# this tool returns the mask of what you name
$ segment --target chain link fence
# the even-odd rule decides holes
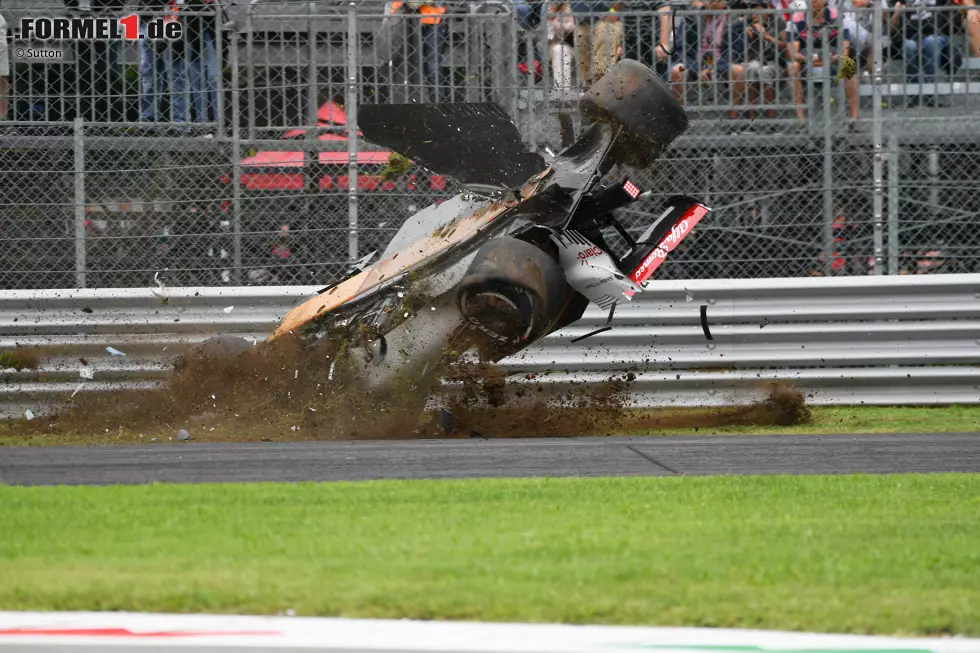
[[[660,269],[661,278],[737,278],[980,272],[980,22],[971,6],[903,8],[892,3],[785,6],[718,3],[673,5],[654,2],[602,3],[566,14],[558,2],[440,2],[446,13],[406,13],[381,2],[310,2],[259,0],[235,4],[192,0],[154,8],[121,0],[2,2],[9,62],[5,120],[0,126],[0,288],[33,288],[330,284],[346,272],[352,261],[384,247],[408,215],[460,192],[453,180],[420,168],[393,171],[386,151],[363,140],[356,131],[357,108],[374,102],[496,102],[513,117],[530,148],[551,157],[563,147],[563,134],[583,129],[574,103],[578,93],[621,56],[641,60],[668,80],[691,115],[691,129],[651,169],[624,171],[655,197],[620,212],[627,228],[643,228],[667,195],[681,193],[704,199],[715,211]],[[122,25],[119,39],[36,39],[44,18],[103,18]],[[133,15],[142,32],[174,21],[184,27],[179,40],[125,39]]]

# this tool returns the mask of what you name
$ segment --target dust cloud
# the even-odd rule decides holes
[[[395,439],[479,436],[501,438],[606,435],[650,430],[707,429],[731,426],[789,426],[807,422],[811,418],[802,394],[793,388],[772,385],[766,399],[749,405],[695,410],[639,410],[631,408],[633,376],[621,375],[587,388],[569,390],[560,397],[560,407],[536,397],[534,385],[508,389],[505,370],[489,365],[456,362],[444,364],[440,374],[457,388],[446,396],[444,407],[452,416],[452,429],[447,432],[438,412],[424,409],[431,390],[404,378],[378,391],[360,385],[354,359],[344,355],[344,343],[323,339],[312,344],[297,337],[289,337],[251,347],[240,340],[218,342],[189,351],[174,360],[174,367],[161,390],[77,394],[51,415],[4,425],[0,435],[52,435],[51,441],[84,443],[86,438],[111,436],[121,442],[146,442],[154,436],[164,439],[186,428],[196,441]]]

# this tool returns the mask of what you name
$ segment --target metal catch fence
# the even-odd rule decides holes
[[[383,247],[412,212],[460,191],[451,179],[420,168],[390,166],[389,153],[364,141],[356,131],[358,106],[391,102],[498,102],[514,119],[530,148],[550,156],[562,147],[563,127],[582,128],[574,104],[578,93],[620,57],[635,58],[657,70],[681,98],[692,119],[690,130],[650,170],[626,171],[641,187],[655,189],[656,197],[622,212],[624,223],[639,226],[668,193],[702,197],[715,211],[660,270],[665,279],[922,274],[980,272],[980,10],[972,5],[855,5],[852,0],[814,0],[808,5],[640,2],[572,3],[570,14],[558,4],[512,0],[437,3],[446,13],[407,13],[375,0],[336,2],[188,0],[154,9],[127,0],[3,1],[9,74],[0,129],[0,288],[282,285],[330,284],[358,258]],[[178,39],[125,38],[134,15],[141,35],[172,22],[183,26]],[[118,38],[90,39],[91,18],[117,25]],[[66,17],[63,39],[38,38]]]

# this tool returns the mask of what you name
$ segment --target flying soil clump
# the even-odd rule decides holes
[[[812,416],[799,389],[782,384],[769,384],[765,398],[749,405],[698,409],[638,409],[634,407],[633,375],[628,373],[610,377],[603,383],[570,390],[540,400],[534,395],[545,394],[540,387],[529,386],[509,395],[503,391],[502,372],[483,365],[468,371],[474,382],[468,383],[449,406],[456,436],[476,435],[501,438],[582,436],[587,435],[611,435],[641,432],[759,426],[792,426],[811,422]],[[458,377],[465,378],[466,373],[457,372]],[[479,377],[484,383],[475,382]]]
[[[343,344],[325,338],[311,345],[297,336],[288,336],[269,343],[243,348],[239,338],[192,349],[177,358],[163,388],[156,390],[79,394],[58,414],[21,425],[33,433],[86,434],[119,433],[174,433],[186,427],[197,441],[213,438],[226,440],[272,438],[311,439],[319,437],[337,439],[365,437],[378,438],[414,437],[415,433],[407,412],[411,406],[411,382],[399,387],[397,392],[377,392],[358,386],[351,359],[342,355]]]
[[[39,355],[34,351],[28,348],[20,347],[10,351],[0,351],[0,370],[8,369],[25,370],[33,370],[37,369],[39,362]]]
[[[195,441],[354,439],[410,439],[424,437],[465,437],[474,433],[499,438],[616,434],[658,429],[685,429],[748,425],[793,425],[809,421],[810,415],[800,391],[775,384],[765,399],[752,405],[700,410],[638,410],[632,407],[633,374],[612,375],[606,382],[548,393],[533,378],[516,388],[508,387],[506,370],[493,365],[466,362],[446,363],[440,373],[459,389],[446,400],[454,421],[450,434],[441,427],[434,413],[421,413],[428,395],[410,378],[401,378],[382,389],[369,389],[358,382],[357,360],[345,354],[345,342],[323,337],[312,344],[292,335],[255,346],[235,338],[192,349],[177,358],[165,386],[157,390],[78,394],[58,414],[10,425],[21,434],[76,436],[81,443],[95,436],[119,436],[117,440],[144,442],[186,429]]]

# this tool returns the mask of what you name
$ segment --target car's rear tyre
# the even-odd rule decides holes
[[[470,323],[476,325],[484,333],[503,342],[517,342],[530,336],[535,323],[533,300],[526,289],[507,283],[487,283],[470,285],[460,295],[460,312]]]
[[[688,129],[688,116],[668,86],[653,70],[636,61],[625,59],[617,63],[584,94],[580,101],[580,107],[583,117],[594,122],[609,123],[621,126],[625,131],[618,140],[614,157],[628,165],[643,169],[653,163],[673,141]]]
[[[496,352],[489,357],[498,358],[517,351],[548,332],[551,325],[563,311],[573,290],[566,283],[561,268],[549,254],[536,246],[512,237],[504,237],[489,241],[479,250],[459,285],[457,292],[457,304],[461,315],[480,335],[485,344],[481,349],[487,352]]]

